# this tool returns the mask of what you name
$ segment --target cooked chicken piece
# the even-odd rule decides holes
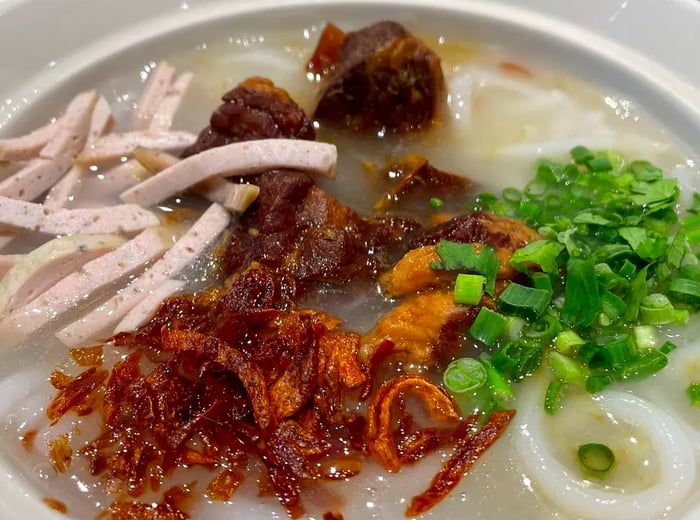
[[[381,317],[372,330],[362,337],[360,356],[365,363],[371,358],[373,353],[384,341],[390,341],[394,347],[392,353],[411,362],[422,364],[434,363],[438,357],[436,351],[444,327],[458,319],[463,319],[465,325],[473,320],[476,314],[470,311],[473,307],[455,305],[453,294],[449,292],[435,291],[412,296]]]
[[[253,174],[280,168],[294,169],[331,177],[335,176],[335,167],[337,159],[337,151],[335,145],[306,141],[282,139],[270,139],[236,143],[214,148],[186,158],[138,185],[124,192],[121,197],[124,201],[137,203],[146,206],[155,204],[210,178]]]
[[[165,98],[171,85],[175,72],[175,68],[166,61],[161,61],[150,73],[143,93],[138,103],[137,108],[133,116],[132,124],[133,130],[144,130],[149,128],[158,109]]]
[[[393,298],[402,296],[434,287],[444,282],[454,280],[456,273],[432,269],[431,262],[440,262],[441,260],[434,246],[423,246],[409,251],[387,272],[380,276],[379,282],[383,292],[388,297]],[[500,263],[497,279],[508,279],[513,277],[517,272],[508,264],[514,251],[499,247],[495,251]],[[477,255],[482,249],[484,244],[473,244]]]
[[[122,291],[105,302],[82,318],[74,322],[57,333],[58,339],[68,346],[74,347],[83,344],[117,322],[152,292],[172,277],[176,276],[187,267],[213,243],[228,225],[230,218],[228,211],[217,204],[212,204],[190,229],[154,264]]]

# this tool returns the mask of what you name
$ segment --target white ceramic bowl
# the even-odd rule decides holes
[[[698,58],[700,46],[700,2],[693,0],[442,0],[438,2],[427,0],[231,0],[223,2],[212,0],[0,0],[0,134],[11,135],[28,130],[81,87],[95,84],[112,70],[143,62],[143,57],[161,57],[192,46],[204,35],[227,32],[265,30],[288,23],[298,25],[331,20],[358,27],[378,19],[391,18],[422,30],[515,48],[521,55],[537,57],[537,61],[623,93],[635,100],[664,125],[695,155],[700,155],[700,68]],[[7,464],[0,445],[0,518],[63,519],[40,503],[38,492]],[[700,505],[687,515],[687,519],[700,518]]]

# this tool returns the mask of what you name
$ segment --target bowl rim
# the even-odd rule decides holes
[[[700,45],[700,2],[693,0],[615,0],[593,0],[574,2],[559,2],[547,0],[442,0],[439,5],[428,0],[240,0],[235,2],[216,0],[193,0],[175,5],[170,0],[126,0],[116,3],[105,0],[79,0],[62,6],[63,16],[76,15],[91,1],[103,11],[114,12],[116,21],[111,24],[109,15],[83,32],[60,26],[54,34],[46,30],[33,39],[31,34],[42,27],[40,11],[55,9],[55,0],[0,0],[0,32],[20,40],[12,49],[0,50],[0,77],[7,78],[0,87],[0,133],[12,129],[37,99],[47,94],[48,88],[69,80],[76,73],[129,48],[191,26],[206,24],[223,17],[238,17],[260,12],[294,8],[349,8],[358,9],[385,6],[458,13],[462,16],[488,16],[522,26],[532,25],[540,30],[550,30],[552,37],[596,53],[605,48],[610,60],[636,72],[639,79],[647,82],[679,105],[697,125],[693,132],[700,137],[700,68],[687,67],[688,59]],[[0,518],[24,515],[41,520],[67,518],[47,508],[29,483],[15,477],[5,455],[0,448]],[[665,43],[655,46],[650,44],[649,37],[635,27],[635,21],[642,25],[655,23],[655,39]],[[27,45],[42,48],[26,57],[24,61],[7,53]],[[687,518],[700,516],[700,503],[693,511],[688,511]],[[134,7],[133,12],[128,9],[117,10],[127,4]],[[51,40],[59,43],[49,47]]]

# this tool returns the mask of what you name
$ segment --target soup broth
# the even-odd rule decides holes
[[[365,137],[316,124],[317,139],[338,145],[338,179],[317,181],[318,185],[363,215],[370,215],[385,189],[380,173],[386,166],[410,153],[427,156],[433,166],[471,179],[473,194],[482,191],[497,193],[507,186],[522,187],[532,176],[537,158],[565,159],[573,146],[581,144],[597,149],[616,149],[628,157],[645,159],[679,177],[688,196],[699,173],[688,154],[674,144],[672,136],[623,95],[601,91],[583,81],[525,61],[509,49],[460,42],[433,35],[422,35],[425,42],[440,56],[449,92],[448,107],[436,127],[401,138],[381,131]],[[533,409],[541,409],[542,375],[518,384],[518,421],[480,460],[449,497],[425,514],[424,518],[476,518],[568,519],[589,517],[586,512],[563,508],[542,487],[557,484],[542,482],[523,458],[524,445],[517,440],[530,420],[546,423],[544,439],[572,476],[585,480],[570,454],[580,442],[595,441],[617,446],[621,455],[608,488],[627,492],[648,489],[661,477],[655,437],[621,414],[598,409],[588,394],[576,396],[562,413],[549,418]],[[47,377],[57,368],[73,376],[80,371],[53,333],[97,304],[97,299],[72,312],[50,329],[3,353],[0,368],[2,441],[11,466],[45,496],[63,501],[71,518],[93,519],[113,501],[108,485],[91,476],[85,458],[76,455],[77,449],[99,432],[97,413],[78,418],[72,413],[50,427],[45,411],[54,390]],[[166,58],[181,71],[193,71],[194,80],[172,127],[196,132],[204,126],[223,93],[250,76],[267,76],[311,114],[320,80],[304,68],[323,27],[314,25],[292,31],[264,33],[203,42],[196,48],[179,50]],[[402,519],[409,499],[423,490],[449,453],[438,453],[393,475],[368,462],[357,477],[312,487],[305,502],[309,518],[321,518],[325,511],[341,509],[346,519]],[[700,412],[686,403],[684,389],[700,377],[700,349],[691,342],[698,325],[694,320],[687,329],[665,331],[679,346],[666,370],[646,381],[625,384],[623,388],[670,413],[696,450],[700,439]],[[344,329],[366,333],[395,302],[384,299],[372,285],[360,285],[322,291],[301,302],[301,306],[324,310],[343,319]],[[287,514],[274,497],[259,498],[255,479],[249,477],[227,503],[198,498],[191,501],[191,517],[204,520],[228,516],[246,518],[283,518]],[[117,118],[117,131],[126,125],[155,61],[146,61],[93,86],[108,98]],[[220,282],[214,262],[204,257],[183,275],[191,292]],[[102,189],[99,169],[72,206],[96,206],[116,202],[114,192]],[[49,462],[48,444],[66,434],[74,454],[68,472],[59,475]],[[168,484],[200,483],[200,490],[212,476],[204,469],[177,469]],[[417,200],[407,212],[426,222],[436,213],[461,207],[434,208],[429,199]],[[158,210],[165,213],[187,207],[202,208],[202,202],[183,196]],[[121,351],[105,346],[105,367],[125,357]],[[677,519],[686,506],[678,506],[660,516]],[[33,241],[19,241],[12,246],[20,250],[34,247]],[[153,493],[141,498],[157,501],[160,494]],[[601,486],[592,478],[590,486]]]

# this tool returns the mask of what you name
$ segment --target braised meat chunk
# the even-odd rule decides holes
[[[334,72],[329,74],[314,114],[316,119],[362,131],[381,129],[396,133],[404,133],[429,126],[438,115],[444,98],[445,86],[439,56],[397,22],[383,21],[357,31],[347,33],[340,46]],[[325,56],[334,55],[329,49],[325,49]],[[339,42],[340,38],[335,37],[332,41]]]
[[[223,103],[212,113],[209,125],[201,131],[195,143],[183,151],[182,158],[213,148],[236,142],[270,138],[286,138],[314,140],[315,136],[312,122],[285,90],[274,85],[272,81],[259,77],[251,77],[222,96]]]

